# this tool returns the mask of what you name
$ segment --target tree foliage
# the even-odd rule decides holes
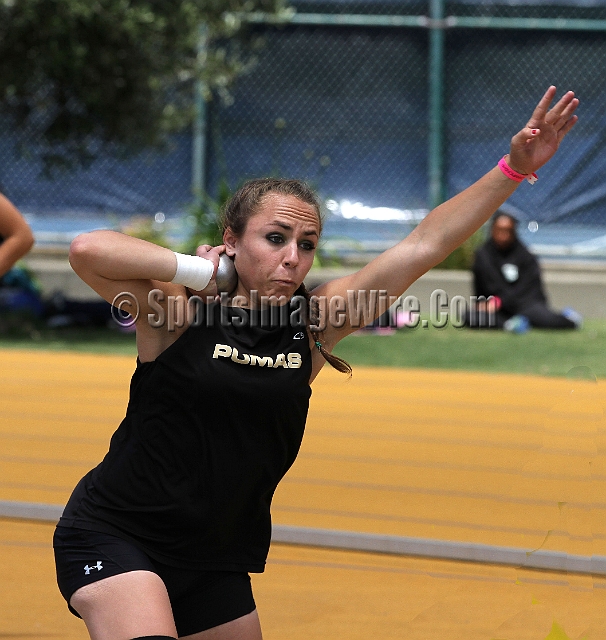
[[[282,0],[0,0],[0,109],[17,129],[26,129],[38,142],[36,152],[44,158],[47,168],[78,165],[94,159],[100,150],[126,153],[162,144],[170,133],[181,129],[192,118],[193,80],[201,79],[207,89],[206,99],[213,93],[228,99],[230,86],[236,76],[250,65],[260,41],[238,16],[248,11],[262,11],[275,15],[278,20],[289,15]],[[204,38],[207,46],[199,48]]]

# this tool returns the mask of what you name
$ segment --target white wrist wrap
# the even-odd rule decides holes
[[[175,275],[171,282],[176,284],[180,284],[197,291],[201,291],[207,287],[214,273],[214,266],[211,261],[201,257],[188,255],[174,252],[177,260],[177,267]]]

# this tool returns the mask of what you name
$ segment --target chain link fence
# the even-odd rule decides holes
[[[226,171],[231,184],[248,177],[271,174],[302,177],[309,180],[327,199],[361,201],[373,206],[422,208],[426,206],[427,68],[427,47],[422,32],[398,33],[392,30],[301,26],[266,30],[267,46],[253,72],[239,81],[232,106],[215,105],[213,152],[214,182]]]
[[[66,169],[53,172],[52,176],[45,175],[43,164],[38,158],[36,146],[35,130],[27,129],[21,132],[9,132],[0,124],[3,133],[0,139],[0,189],[27,212],[49,216],[111,214],[118,215],[152,213],[165,208],[171,210],[182,207],[191,201],[191,136],[186,134],[172,138],[167,148],[161,152],[150,151],[128,159],[104,156],[92,162],[89,167],[72,170]]]
[[[298,0],[291,24],[270,25],[260,16],[249,16],[250,25],[265,41],[256,64],[237,81],[230,104],[214,98],[205,108],[204,145],[193,145],[193,136],[185,133],[174,139],[171,148],[125,160],[106,157],[95,160],[90,167],[50,179],[41,175],[39,164],[26,154],[36,143],[34,130],[17,133],[0,122],[0,188],[24,211],[51,228],[62,219],[78,220],[164,213],[170,218],[184,218],[193,199],[192,184],[201,184],[210,195],[216,195],[222,182],[234,189],[247,178],[270,175],[305,178],[318,189],[328,208],[327,232],[334,248],[380,250],[392,244],[420,220],[432,204],[431,179],[437,168],[440,193],[449,198],[489,170],[507,150],[510,137],[525,124],[541,93],[552,83],[562,92],[572,87],[581,99],[580,123],[565,141],[565,150],[540,172],[540,181],[536,186],[523,185],[506,206],[535,232],[527,238],[534,244],[550,243],[556,255],[606,256],[600,237],[606,224],[603,139],[606,135],[604,70],[606,66],[606,3],[542,4],[447,3],[443,6],[411,1],[366,2]],[[204,149],[204,158],[193,158],[196,148]],[[193,167],[202,167],[203,175],[192,176]]]
[[[606,98],[605,86],[600,81],[601,71],[606,65],[606,33],[596,33],[464,30],[451,33],[447,36],[446,87],[448,194],[452,195],[466,186],[473,175],[479,175],[489,167],[493,158],[505,152],[509,136],[526,122],[541,91],[551,84],[556,84],[560,93],[573,88],[582,101],[579,110],[580,122],[563,144],[562,152],[539,172],[540,180],[535,187],[520,190],[512,197],[509,207],[522,218],[552,223],[559,222],[602,225],[606,221],[604,191],[600,184],[606,168],[606,159],[601,151],[605,122],[601,106]]]

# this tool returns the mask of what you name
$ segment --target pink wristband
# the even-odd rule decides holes
[[[519,183],[526,179],[530,184],[534,184],[538,180],[538,176],[534,173],[528,174],[522,174],[512,169],[507,163],[504,156],[498,163],[499,168],[505,176],[514,181]]]

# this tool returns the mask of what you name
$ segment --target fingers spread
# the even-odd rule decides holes
[[[572,128],[578,119],[578,117],[573,115],[579,103],[579,99],[575,98],[570,101],[570,102],[564,109],[559,117],[553,117],[551,111],[548,115],[549,124],[555,129],[560,139]],[[562,135],[559,134],[563,131]]]
[[[574,98],[574,92],[570,91],[565,94],[562,97],[558,102],[548,113],[546,117],[546,121],[548,120],[551,125],[560,118],[570,116],[574,111],[578,105],[578,99]]]

